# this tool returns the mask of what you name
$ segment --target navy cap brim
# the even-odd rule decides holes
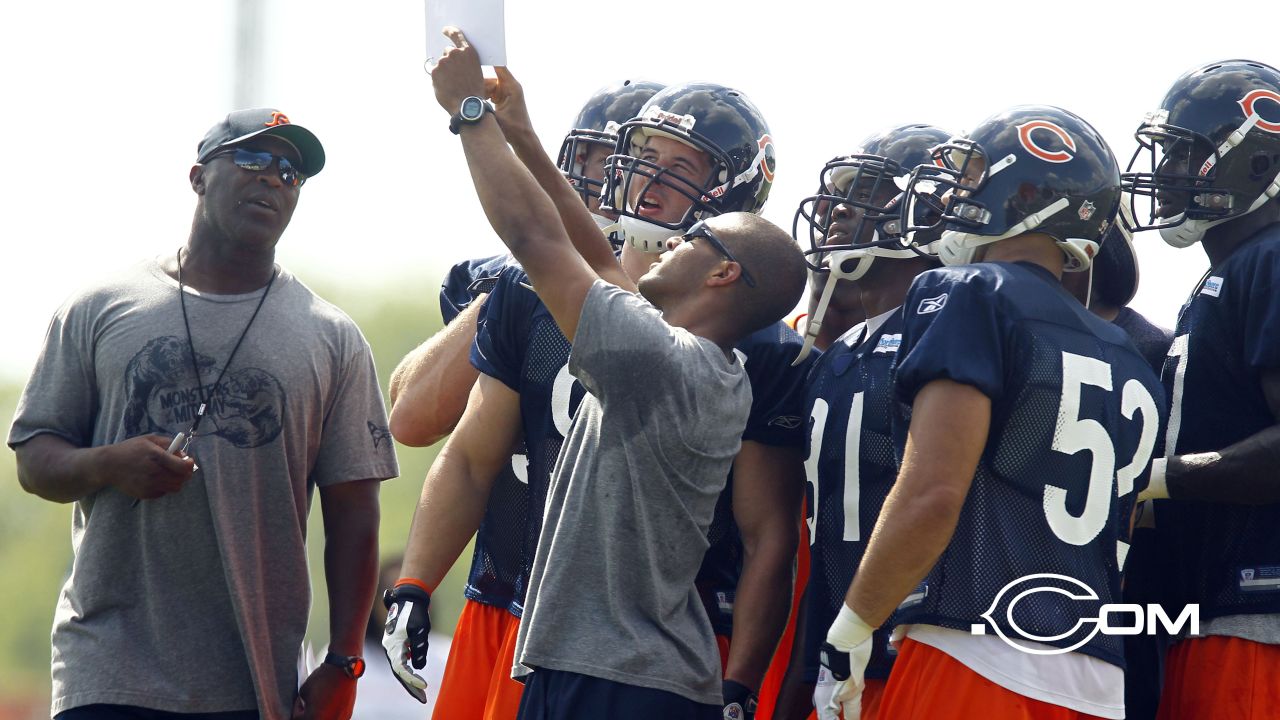
[[[317,137],[303,126],[292,124],[280,124],[240,136],[227,141],[212,149],[206,156],[221,148],[235,145],[261,135],[271,135],[279,137],[293,144],[300,154],[299,169],[308,177],[315,177],[325,166],[325,155],[323,147]]]

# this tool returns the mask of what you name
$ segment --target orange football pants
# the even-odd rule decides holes
[[[456,627],[432,720],[516,720],[524,685],[510,678],[519,624],[519,619],[506,610],[467,599]]]
[[[985,720],[1079,720],[1098,717],[1024,696],[996,684],[978,674],[947,654],[931,646],[907,638],[903,641],[878,709],[880,716],[897,720],[971,720],[977,716]]]
[[[1213,718],[1230,718],[1238,720],[1257,720],[1280,717],[1280,647],[1232,637],[1210,636],[1178,641],[1167,653],[1164,683],[1156,720],[1203,720]]]

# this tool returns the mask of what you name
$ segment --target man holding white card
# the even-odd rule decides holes
[[[454,115],[481,201],[492,224],[523,265],[566,337],[575,341],[569,369],[590,391],[574,420],[553,484],[520,634],[517,675],[532,673],[524,698],[521,717],[540,718],[663,713],[676,717],[720,717],[719,671],[711,630],[693,588],[710,515],[740,441],[751,394],[740,362],[730,351],[736,339],[781,317],[799,299],[805,275],[797,246],[784,232],[755,216],[731,212],[667,242],[668,251],[640,283],[651,305],[638,297],[580,201],[581,223],[567,217],[577,248],[572,247],[555,207],[509,149],[482,96],[486,90],[476,54],[457,29],[446,32],[458,47],[445,53],[433,74],[437,100]],[[641,371],[672,366],[639,394],[634,379]],[[592,603],[607,602],[615,614],[599,614]],[[695,398],[699,415],[676,398]],[[769,275],[750,275],[752,267],[771,268]]]

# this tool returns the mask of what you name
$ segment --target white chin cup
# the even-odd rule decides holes
[[[1077,238],[1070,238],[1055,242],[1065,255],[1064,272],[1082,272],[1090,269],[1094,258],[1099,250],[1098,242]]]
[[[625,241],[638,251],[651,254],[660,254],[666,251],[666,241],[679,232],[627,215],[623,215],[619,219],[617,224]]]
[[[1203,220],[1194,220],[1188,219],[1173,227],[1160,228],[1159,232],[1162,239],[1169,245],[1175,248],[1184,249],[1200,242],[1207,231],[1213,225]]]
[[[982,236],[956,231],[944,230],[940,238],[934,245],[938,252],[938,256],[944,265],[949,266],[965,265],[972,263],[976,249],[999,238]]]

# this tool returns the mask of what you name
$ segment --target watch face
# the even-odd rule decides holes
[[[462,104],[460,111],[460,115],[466,120],[473,121],[477,120],[482,116],[484,107],[482,99],[472,96],[465,99]]]
[[[362,658],[354,657],[349,667],[349,671],[352,677],[358,679],[365,673],[365,662]]]

